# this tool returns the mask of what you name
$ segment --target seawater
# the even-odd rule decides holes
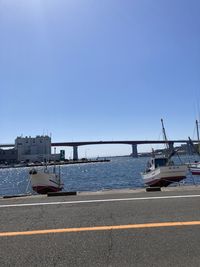
[[[64,190],[69,191],[94,191],[110,189],[143,188],[144,184],[140,174],[144,170],[149,159],[146,157],[142,158],[120,157],[110,158],[110,162],[76,164],[70,165],[60,165],[61,177],[64,183]],[[25,193],[36,194],[32,191],[29,179],[29,172],[30,168],[10,168],[8,169],[0,169],[0,196],[6,195],[25,194]],[[195,183],[200,185],[200,176],[192,177],[189,173],[187,178],[180,183],[190,185]],[[186,155],[181,158],[182,163],[192,161],[195,159]],[[174,161],[180,163],[180,158],[175,156]],[[174,184],[171,186],[175,186],[178,184]],[[37,168],[41,170],[41,167]]]

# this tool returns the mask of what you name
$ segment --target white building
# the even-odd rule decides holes
[[[36,136],[35,138],[28,136],[30,137],[25,136],[27,137],[17,137],[15,141],[15,149],[17,149],[18,153],[18,161],[26,161],[33,162],[40,161],[38,162],[53,160],[51,159],[56,159],[56,155],[51,155],[51,138],[48,136]]]

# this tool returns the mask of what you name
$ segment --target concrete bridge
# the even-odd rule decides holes
[[[188,148],[188,152],[191,152],[191,145],[189,140],[170,140],[166,141],[162,140],[163,141],[153,140],[123,140],[119,141],[89,141],[65,142],[56,142],[51,144],[53,147],[60,146],[64,147],[67,146],[73,147],[73,159],[76,160],[78,159],[78,147],[80,146],[89,145],[116,144],[122,144],[131,145],[132,147],[132,157],[138,157],[138,152],[137,147],[138,145],[151,144],[167,144],[169,145],[169,149],[172,150],[174,146],[174,143],[178,143],[187,144]],[[194,143],[198,143],[198,141],[197,140],[193,140]]]
[[[76,160],[78,159],[78,148],[79,146],[92,145],[96,145],[115,144],[122,144],[131,145],[132,147],[132,156],[134,157],[138,157],[138,152],[137,147],[138,145],[151,144],[167,144],[169,145],[169,149],[172,150],[174,146],[175,143],[180,144],[180,143],[185,144],[183,143],[187,144],[188,150],[188,152],[191,152],[191,145],[189,140],[170,140],[166,141],[162,140],[163,141],[153,140],[123,140],[119,141],[87,141],[67,142],[52,142],[51,145],[53,147],[73,147],[73,159]],[[14,144],[0,144],[0,148],[7,147],[14,147]],[[193,143],[198,143],[198,140],[192,140]]]

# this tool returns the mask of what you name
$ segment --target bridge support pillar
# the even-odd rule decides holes
[[[138,157],[137,144],[132,144],[132,152],[131,156],[135,158],[137,158]]]
[[[73,146],[73,160],[78,160],[78,146]]]
[[[174,150],[174,142],[169,142],[169,153],[172,153]]]
[[[193,153],[193,146],[192,148],[191,144],[189,140],[187,143],[187,154],[192,155]]]

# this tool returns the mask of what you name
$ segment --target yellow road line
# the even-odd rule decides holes
[[[200,225],[200,221],[190,221],[186,222],[169,222],[155,223],[137,224],[123,225],[103,226],[90,227],[72,228],[57,229],[39,230],[28,231],[14,232],[0,232],[0,237],[16,236],[33,235],[49,234],[56,233],[70,233],[75,232],[94,231],[98,231],[117,230],[132,229],[149,228],[166,227],[185,226],[189,226]]]

